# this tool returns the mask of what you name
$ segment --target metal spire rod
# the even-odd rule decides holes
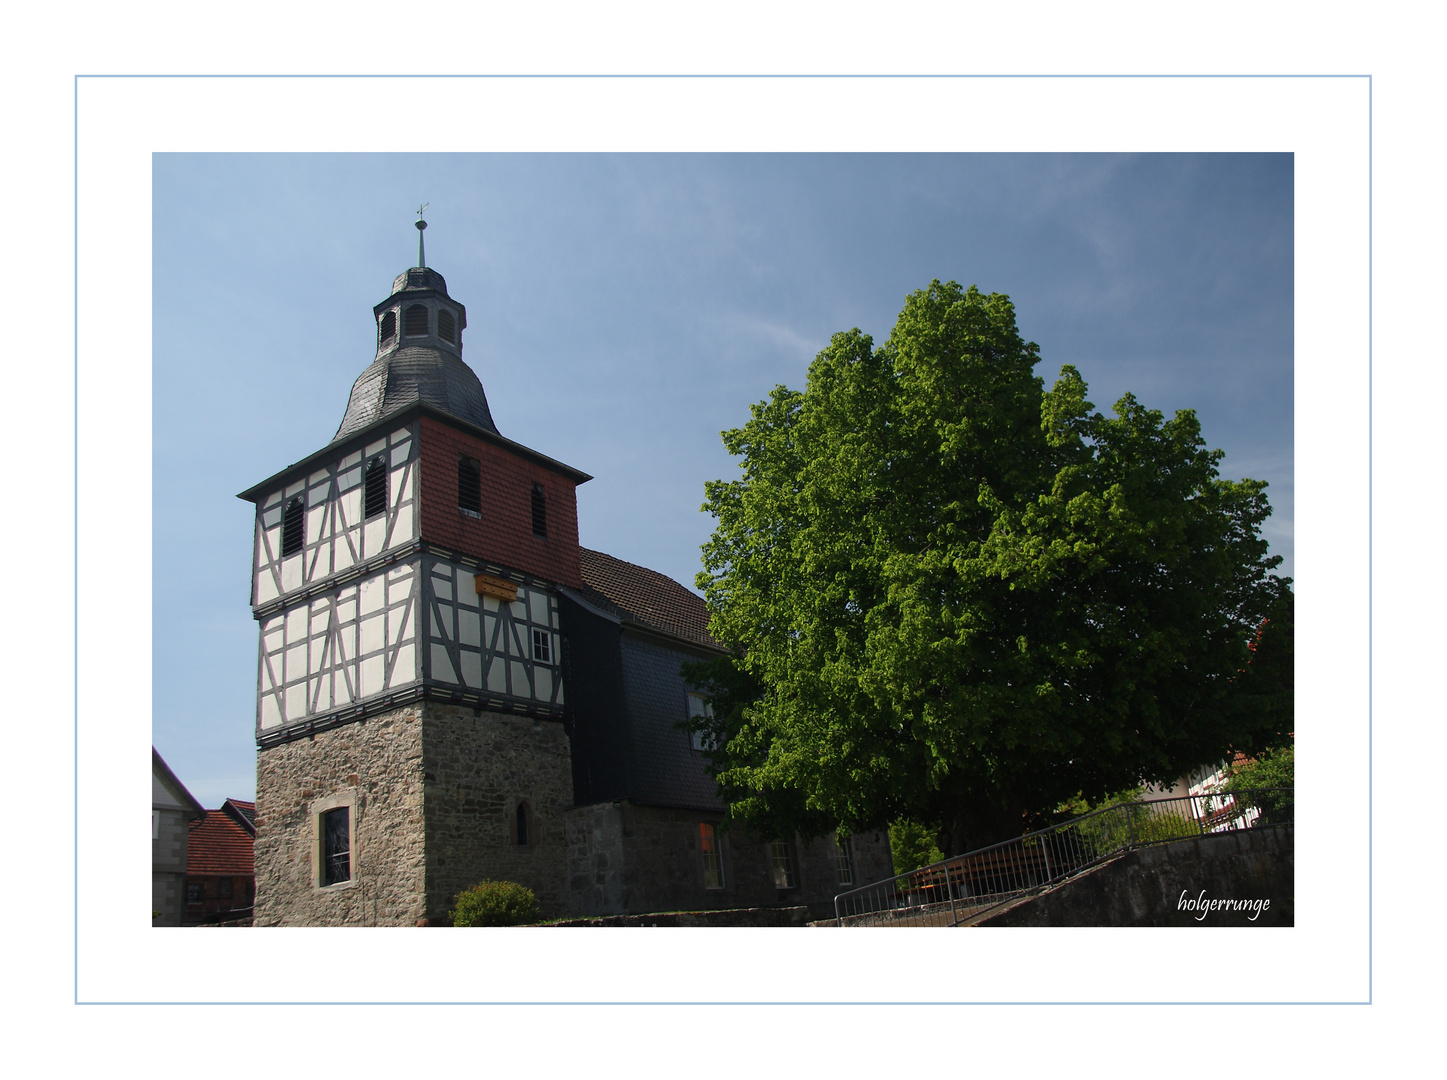
[[[418,260],[417,264],[418,268],[424,268],[426,265],[425,258],[424,237],[423,233],[427,226],[427,222],[422,219],[422,214],[430,203],[425,203],[420,205],[417,213],[418,219],[415,225],[419,232],[419,237]]]

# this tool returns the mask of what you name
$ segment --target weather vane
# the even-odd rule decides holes
[[[427,226],[427,222],[422,219],[422,214],[431,203],[422,203],[417,211],[418,219],[415,225],[419,232],[418,267],[421,268],[425,267],[425,252],[423,240],[423,231]]]

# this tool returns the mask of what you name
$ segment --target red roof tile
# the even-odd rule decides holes
[[[252,835],[230,815],[221,810],[209,810],[202,819],[191,822],[188,841],[187,875],[223,875],[248,876],[254,874],[254,848]]]
[[[702,599],[675,581],[657,572],[583,547],[580,551],[581,573],[589,594],[601,594],[611,608],[628,618],[677,637],[715,649],[723,648],[708,634],[708,611]]]

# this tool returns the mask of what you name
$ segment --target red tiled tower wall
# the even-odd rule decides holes
[[[569,477],[428,417],[421,417],[420,454],[421,539],[457,553],[515,569],[557,584],[581,587],[575,482]],[[457,471],[459,456],[475,458],[481,465],[481,521],[466,516],[458,510]],[[547,538],[539,538],[532,533],[531,484],[540,483],[546,495]]]

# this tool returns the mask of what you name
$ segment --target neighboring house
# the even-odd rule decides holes
[[[663,575],[580,547],[575,488],[591,476],[499,434],[479,378],[461,358],[466,312],[419,255],[419,265],[396,277],[389,297],[374,307],[376,355],[353,386],[341,424],[330,444],[241,494],[256,505],[252,606],[259,625],[255,924],[409,925],[442,921],[456,893],[484,879],[516,880],[536,891],[545,916],[810,903],[824,910],[835,891],[891,874],[886,834],[855,835],[851,844],[763,840],[721,830],[723,810],[702,755],[680,723],[708,705],[680,675],[682,661],[720,655],[701,599]],[[556,387],[538,386],[528,417],[541,431]]]
[[[250,919],[255,893],[254,864],[254,803],[227,798],[221,809],[206,811],[205,816],[190,823],[188,867],[186,877],[183,923],[210,923]]]
[[[153,926],[176,926],[182,923],[183,895],[188,865],[188,825],[203,816],[205,812],[153,747],[153,802],[152,825],[153,855]]]

